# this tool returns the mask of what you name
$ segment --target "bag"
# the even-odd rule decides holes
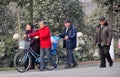
[[[118,47],[120,50],[120,38],[118,41]]]

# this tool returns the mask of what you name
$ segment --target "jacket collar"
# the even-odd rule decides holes
[[[46,28],[47,26],[46,24],[43,28],[39,28],[42,30]]]
[[[108,26],[109,25],[106,21],[104,25],[104,26]],[[97,27],[101,27],[100,23]]]
[[[67,30],[72,29],[73,25],[70,25],[69,29]],[[66,27],[65,30],[67,29]]]

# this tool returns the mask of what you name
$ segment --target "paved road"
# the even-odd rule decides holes
[[[110,68],[111,67],[103,68],[99,68],[99,66],[95,64],[96,65],[80,65],[76,68],[72,69],[74,68],[70,69],[63,69],[63,67],[58,67],[58,69],[51,71],[47,71],[41,72],[37,70],[31,71],[29,71],[25,73],[18,73],[17,71],[7,72],[0,72],[0,77],[120,77],[120,62],[116,62],[118,63],[114,63],[114,66]]]

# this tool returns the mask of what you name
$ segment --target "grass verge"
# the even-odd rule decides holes
[[[0,71],[11,71],[15,70],[15,68],[3,67],[4,68],[0,68]]]

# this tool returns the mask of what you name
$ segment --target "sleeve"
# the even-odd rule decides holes
[[[64,38],[65,36],[65,28],[60,36],[59,34],[60,39],[61,38]]]
[[[35,32],[29,35],[31,37],[39,36],[39,31]]]
[[[76,28],[73,28],[72,30],[72,34],[67,37],[70,39],[72,39],[76,37],[77,36],[77,32]]]
[[[111,43],[113,32],[111,27],[108,27],[108,39],[107,43],[110,44],[111,44]]]
[[[60,37],[58,35],[58,41],[60,41]]]
[[[94,45],[96,45],[98,41],[97,29],[97,27],[94,34]]]

